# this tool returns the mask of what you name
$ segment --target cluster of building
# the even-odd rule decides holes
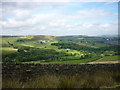
[[[35,43],[46,43],[50,41],[48,40],[38,40],[40,41],[35,41]]]

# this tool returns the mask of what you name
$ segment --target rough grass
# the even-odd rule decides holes
[[[20,79],[20,78],[9,79],[7,78],[3,78],[3,88],[120,88],[120,72],[100,72],[90,75],[76,75],[72,76],[58,75],[45,75],[34,78],[29,79],[26,81],[22,82]]]

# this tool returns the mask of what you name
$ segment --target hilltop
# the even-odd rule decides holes
[[[26,39],[39,40],[46,40],[46,39],[50,40],[54,40],[56,37],[55,36],[51,36],[41,35],[30,35],[26,36],[19,37],[21,38]]]

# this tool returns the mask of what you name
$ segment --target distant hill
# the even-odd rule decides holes
[[[94,36],[80,35],[74,35],[72,36],[61,36],[57,37],[61,40],[66,41],[78,42],[82,42],[81,43],[85,42],[92,43],[90,42],[99,43],[105,43],[103,44],[107,43],[106,44],[116,45],[120,45],[119,41],[120,39],[117,35],[107,35],[103,36],[105,35],[101,36]]]
[[[0,35],[0,37],[22,37],[20,36],[14,36],[4,35]]]
[[[38,39],[44,40],[48,40],[46,39],[50,40],[53,40],[57,38],[55,36],[51,36],[41,35],[29,35],[27,36],[23,36],[19,38],[27,39],[40,40]]]

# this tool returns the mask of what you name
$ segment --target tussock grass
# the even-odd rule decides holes
[[[8,78],[3,78],[3,88],[120,88],[120,72],[99,72],[89,75],[88,74],[80,75],[69,76],[63,75],[48,75],[38,76],[34,78],[31,78],[27,80],[24,82],[19,79],[21,78],[16,78],[12,79]]]
[[[18,78],[14,78],[14,80],[13,80],[10,78],[4,78],[2,81],[2,87],[5,88],[22,88],[22,86],[20,82],[19,83],[20,79]]]

